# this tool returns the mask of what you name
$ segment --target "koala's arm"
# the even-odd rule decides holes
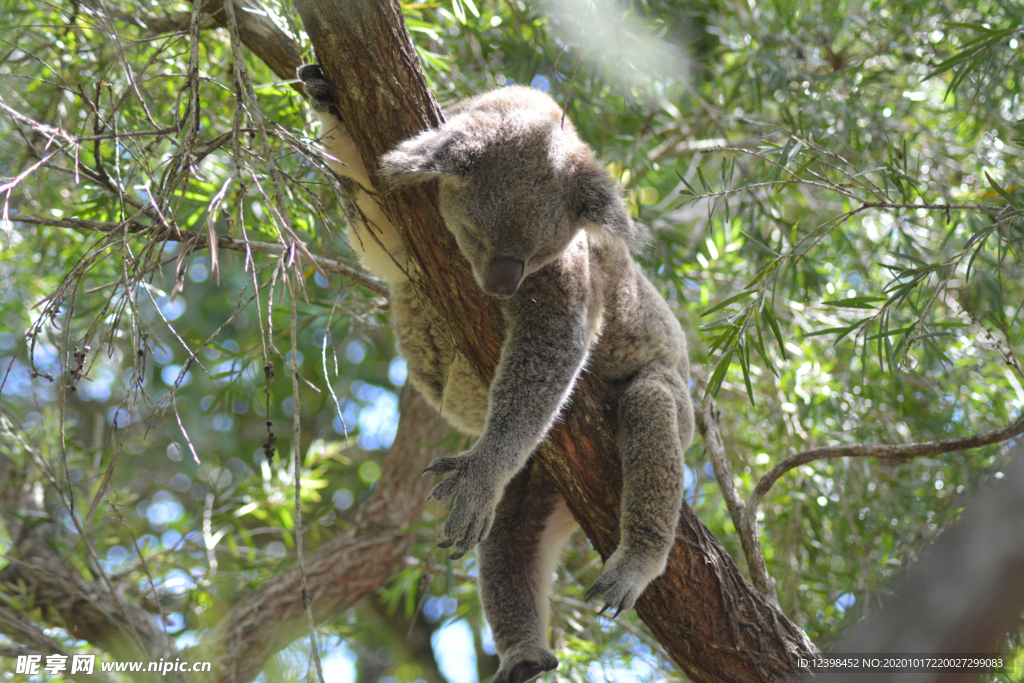
[[[547,433],[573,389],[576,379],[586,360],[588,345],[586,310],[550,310],[541,299],[530,297],[527,286],[508,317],[506,339],[489,393],[489,402],[484,431],[476,446],[494,455],[496,473],[501,473],[503,485],[519,471]]]
[[[488,407],[484,430],[478,441],[464,454],[435,460],[426,471],[439,474],[451,472],[452,476],[437,485],[429,497],[439,499],[455,496],[451,514],[444,528],[445,539],[439,546],[453,548],[452,558],[456,558],[467,552],[487,535],[493,521],[494,511],[506,485],[526,464],[530,456],[547,433],[571,393],[588,354],[588,313],[586,304],[564,295],[557,283],[539,273],[525,281],[520,291],[506,306],[506,335],[499,362],[489,390]]]

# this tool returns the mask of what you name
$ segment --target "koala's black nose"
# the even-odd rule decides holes
[[[485,276],[484,289],[490,295],[501,297],[509,297],[515,294],[517,290],[524,272],[524,261],[503,257],[494,259],[491,263]]]

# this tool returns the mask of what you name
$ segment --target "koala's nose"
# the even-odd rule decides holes
[[[484,288],[489,295],[501,297],[509,297],[515,294],[517,290],[524,272],[524,261],[503,257],[492,260],[485,277]]]

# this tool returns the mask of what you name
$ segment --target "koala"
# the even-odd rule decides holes
[[[646,229],[631,219],[620,191],[553,99],[536,89],[513,85],[479,95],[445,110],[446,123],[401,143],[382,157],[375,175],[365,167],[333,103],[332,89],[317,65],[306,65],[297,71],[319,119],[329,163],[342,182],[350,243],[367,269],[389,282],[395,330],[413,385],[457,429],[480,438],[464,453],[435,460],[424,472],[450,476],[433,487],[431,499],[454,499],[441,544],[456,559],[477,546],[479,592],[501,662],[493,683],[521,683],[558,666],[546,636],[551,581],[562,547],[577,525],[551,478],[530,458],[572,396],[577,378],[585,369],[605,382],[616,412],[623,481],[619,543],[586,598],[599,598],[616,615],[630,608],[647,585],[664,571],[683,500],[683,462],[694,431],[685,334],[668,306],[631,257],[631,250],[644,245]],[[387,188],[437,182],[441,215],[484,294],[498,300],[505,326],[499,362],[489,386],[466,363],[416,296],[414,286],[425,287],[397,232],[377,204],[377,181]]]

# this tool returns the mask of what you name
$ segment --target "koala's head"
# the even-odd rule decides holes
[[[439,180],[440,209],[445,222],[471,266],[475,278],[484,292],[503,299],[516,293],[524,278],[560,257],[579,229],[608,230],[635,245],[643,241],[644,229],[630,219],[617,188],[587,145],[579,139],[568,119],[562,127],[562,111],[549,96],[525,87],[508,87],[473,98],[449,111],[449,121],[402,143],[381,159],[381,176],[394,187]]]

